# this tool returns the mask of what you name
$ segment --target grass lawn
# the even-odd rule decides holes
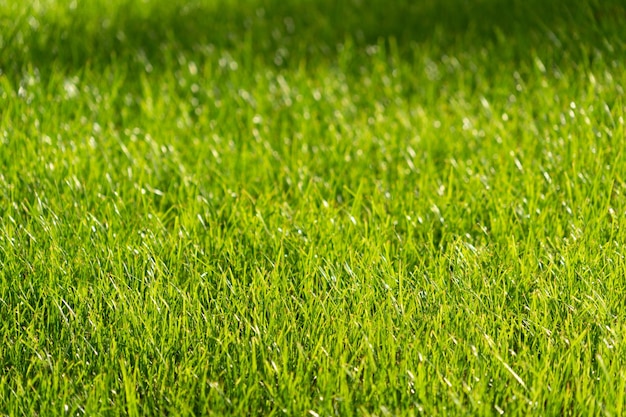
[[[626,164],[625,159],[626,8],[621,0],[395,0],[0,0],[0,414],[5,415],[281,415],[294,416],[401,415],[626,415]]]

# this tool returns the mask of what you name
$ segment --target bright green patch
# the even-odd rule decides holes
[[[624,112],[626,8],[618,1],[560,1],[382,1],[41,0],[26,3],[3,0],[0,11],[0,412],[10,415],[320,415],[623,415],[626,377],[625,141]]]

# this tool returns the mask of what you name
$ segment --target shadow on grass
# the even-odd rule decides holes
[[[446,0],[398,1],[374,0],[275,0],[271,1],[249,0],[244,2],[199,0],[145,1],[123,0],[114,6],[96,0],[89,2],[73,2],[74,6],[57,4],[45,10],[23,12],[21,18],[6,16],[0,44],[0,68],[6,73],[19,74],[27,68],[46,68],[53,65],[56,70],[78,71],[82,68],[104,66],[111,62],[140,61],[155,67],[165,65],[180,54],[199,53],[207,49],[244,50],[254,61],[270,65],[307,64],[332,59],[337,53],[337,45],[349,39],[359,47],[394,38],[401,55],[408,56],[409,45],[421,45],[442,53],[493,42],[523,44],[528,50],[541,47],[541,43],[556,33],[560,46],[566,49],[582,44],[594,45],[602,41],[605,31],[626,23],[626,8],[617,0],[579,2],[575,5],[564,0]]]

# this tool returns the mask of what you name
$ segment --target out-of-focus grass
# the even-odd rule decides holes
[[[7,414],[212,414],[364,415],[465,414],[618,415],[623,413],[624,397],[624,219],[624,7],[618,2],[468,2],[331,2],[91,1],[0,2],[0,337],[0,410]]]

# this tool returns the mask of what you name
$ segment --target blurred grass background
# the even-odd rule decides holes
[[[289,56],[282,59],[279,65],[314,65],[337,54],[337,45],[349,40],[359,46],[375,44],[380,40],[393,40],[405,54],[411,45],[427,44],[451,55],[468,48],[480,49],[482,45],[498,43],[503,49],[492,56],[493,62],[521,59],[548,44],[558,43],[564,53],[571,54],[584,66],[592,64],[594,49],[602,49],[607,33],[626,22],[626,13],[623,2],[616,0],[583,2],[522,0],[381,1],[346,0],[338,2],[327,0],[275,1],[248,0],[243,2],[198,0],[165,2],[152,0],[113,2],[93,0],[39,0],[29,4],[7,1],[0,5],[0,20],[3,26],[0,42],[0,67],[6,73],[13,73],[29,65],[40,68],[53,64],[60,69],[74,71],[87,66],[100,66],[112,61],[123,63],[136,61],[139,53],[155,66],[163,65],[169,53],[200,52],[208,47],[236,50],[246,45],[257,62],[274,65],[280,49],[286,50]]]

